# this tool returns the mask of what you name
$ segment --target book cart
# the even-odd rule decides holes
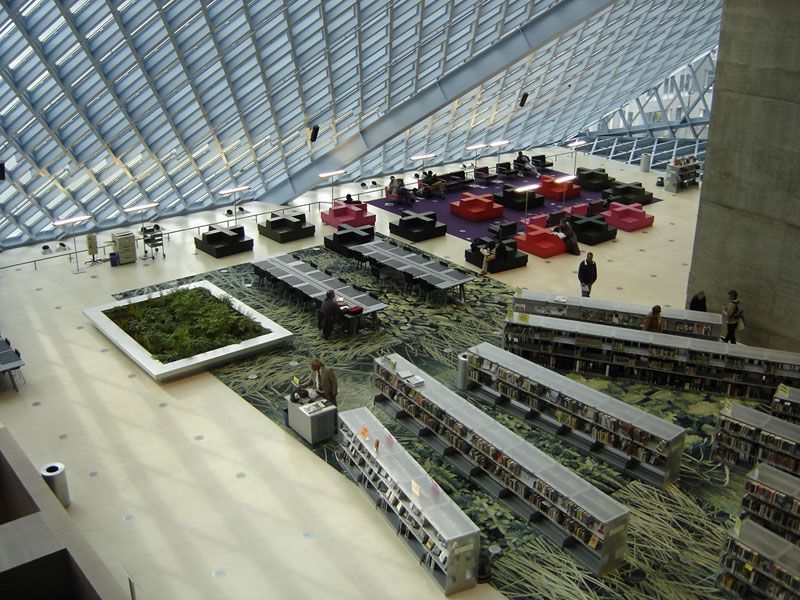
[[[374,365],[376,389],[375,404],[417,435],[442,456],[444,461],[469,480],[503,502],[519,517],[530,522],[541,533],[568,552],[593,573],[602,575],[622,564],[626,547],[629,510],[496,421],[397,354],[375,358]]]
[[[773,397],[770,407],[770,413],[776,417],[790,422],[796,424],[800,424],[800,389],[781,384],[776,391]]]
[[[584,297],[565,296],[546,292],[523,290],[516,293],[512,301],[512,312],[553,317],[640,330],[646,316],[651,310],[650,306]],[[665,329],[663,333],[714,340],[718,340],[723,333],[722,314],[693,311],[667,307],[663,307],[661,314]]]
[[[800,545],[800,479],[774,468],[767,464],[762,463],[747,474],[745,482],[745,495],[742,501],[743,512],[741,518],[747,518],[796,545]]]
[[[730,530],[722,556],[722,571],[718,581],[719,587],[727,591],[732,595],[743,598],[760,598],[782,600],[797,599],[800,595],[800,549],[772,532],[749,520],[743,520],[737,529]]]
[[[796,476],[800,476],[800,426],[782,420],[743,405],[735,403],[728,409],[724,409],[720,412],[717,430],[714,436],[713,457],[721,461],[736,464],[752,464],[758,461],[762,461],[776,468]]]
[[[338,413],[338,432],[340,448],[340,464],[370,498],[380,512],[447,595],[472,587],[476,584],[480,540],[478,528],[394,438],[366,407]]]
[[[659,487],[664,487],[678,478],[685,439],[685,429],[630,405],[490,344],[482,343],[466,351],[468,366],[468,381],[480,388],[497,407],[523,418],[530,424],[557,435],[563,440],[629,474]]]
[[[655,384],[742,397],[771,398],[780,383],[800,386],[800,354],[651,332],[647,332],[523,313],[509,312],[504,329],[504,349],[553,369],[598,373],[608,376],[622,376]]]

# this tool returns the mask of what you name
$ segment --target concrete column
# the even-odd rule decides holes
[[[702,288],[707,294],[709,311],[719,311],[729,289],[736,289],[744,304],[746,328],[741,337],[745,344],[800,351],[800,92],[800,2],[781,0],[725,0],[707,154],[688,289],[689,297]]]

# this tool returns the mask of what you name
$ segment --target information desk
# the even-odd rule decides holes
[[[13,375],[13,371],[21,368],[25,363],[15,351],[11,349],[9,345],[0,340],[0,373],[8,373],[9,378],[15,391],[19,391]]]
[[[278,280],[307,297],[321,303],[328,291],[333,290],[342,303],[349,307],[359,307],[363,309],[361,313],[355,314],[346,313],[346,317],[350,323],[351,332],[356,331],[361,319],[367,316],[371,317],[374,325],[377,325],[377,313],[388,306],[362,290],[357,289],[306,263],[299,260],[290,254],[284,254],[261,261],[253,263],[254,273],[259,279],[261,285],[266,278]]]
[[[337,407],[323,399],[317,397],[312,390],[310,396],[300,402],[291,402],[291,397],[287,395],[288,426],[311,445],[330,439],[336,435]]]
[[[402,273],[411,275],[415,281],[420,281],[437,290],[447,290],[458,287],[460,300],[465,302],[464,284],[475,278],[438,261],[430,259],[384,241],[377,240],[372,242],[351,247],[351,251],[357,256],[373,259],[380,265]]]

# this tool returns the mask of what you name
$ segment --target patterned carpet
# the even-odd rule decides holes
[[[584,377],[574,373],[568,376],[687,428],[690,451],[685,455],[680,484],[664,491],[627,479],[614,469],[590,457],[583,456],[553,436],[528,427],[521,420],[481,405],[483,410],[628,507],[631,513],[627,554],[628,566],[600,580],[583,570],[569,554],[557,548],[508,511],[503,504],[474,487],[444,466],[422,442],[410,436],[377,408],[373,411],[481,529],[483,550],[496,544],[502,552],[493,563],[493,585],[511,598],[581,599],[712,598],[721,597],[714,587],[724,535],[739,510],[745,469],[729,470],[707,460],[716,413],[726,404],[726,398],[659,388],[635,382]],[[403,292],[402,286],[388,280],[377,281],[367,270],[359,270],[354,262],[318,246],[295,253],[300,259],[311,260],[340,279],[362,287],[389,305],[380,315],[379,330],[364,329],[354,336],[323,340],[317,329],[314,312],[289,304],[270,288],[259,288],[249,263],[115,295],[119,299],[197,280],[208,280],[296,334],[293,347],[276,350],[216,369],[213,374],[275,422],[284,427],[283,411],[291,374],[306,375],[309,358],[317,357],[334,368],[340,384],[339,410],[372,405],[371,358],[391,351],[401,354],[454,390],[457,354],[483,340],[500,346],[505,309],[515,290],[489,278],[479,278],[466,286],[466,304],[440,306],[427,304]],[[337,469],[335,442],[312,450]]]

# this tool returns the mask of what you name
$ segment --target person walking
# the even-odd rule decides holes
[[[736,345],[736,334],[737,330],[744,329],[744,309],[742,304],[738,297],[738,292],[735,290],[729,290],[728,294],[729,304],[723,308],[723,314],[726,318],[727,330],[727,334],[722,340]]]
[[[597,278],[597,269],[596,264],[593,260],[593,252],[588,252],[585,260],[580,263],[578,270],[578,277],[581,288],[581,293],[583,297],[590,297],[591,289]]]
[[[644,320],[642,326],[642,331],[661,333],[664,328],[664,322],[661,313],[661,305],[654,305]]]

